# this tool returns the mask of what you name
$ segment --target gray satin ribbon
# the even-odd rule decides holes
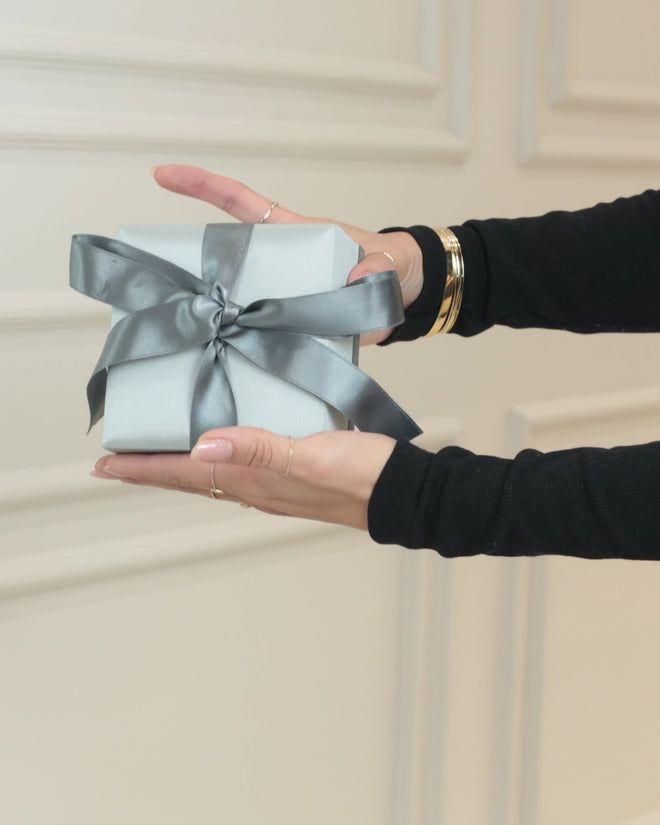
[[[242,307],[231,301],[231,293],[242,266],[252,233],[252,224],[218,224],[206,226],[202,250],[202,279],[163,259],[119,241],[92,235],[73,236],[70,263],[70,284],[77,291],[130,313],[113,326],[87,387],[91,428],[103,415],[108,367],[140,359],[164,355],[195,347],[206,347],[198,371],[191,409],[190,438],[191,447],[205,430],[237,424],[235,401],[225,369],[227,347],[231,347],[262,368],[324,400],[350,419],[360,430],[384,433],[408,441],[422,431],[375,381],[312,336],[331,338],[358,334],[395,326],[404,321],[400,288],[394,272],[378,272],[335,291],[282,299],[263,299]]]

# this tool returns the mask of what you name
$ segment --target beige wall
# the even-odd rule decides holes
[[[365,537],[323,526],[274,520],[183,496],[103,484],[86,476],[101,448],[98,431],[85,439],[84,386],[106,331],[107,312],[66,288],[69,237],[79,230],[113,235],[118,223],[213,221],[211,208],[158,191],[146,172],[152,164],[172,160],[196,163],[241,179],[293,208],[375,227],[396,223],[453,223],[472,217],[527,214],[586,205],[660,185],[660,5],[650,0],[546,0],[375,2],[217,4],[195,0],[164,10],[160,2],[92,4],[35,0],[0,9],[0,177],[0,373],[3,419],[0,450],[0,820],[25,825],[210,822],[513,825],[659,825],[660,569],[657,565],[479,558],[448,562],[431,553],[376,547]],[[654,336],[586,337],[501,329],[470,340],[441,340],[363,353],[363,364],[422,422],[430,448],[455,440],[474,450],[504,455],[530,445],[545,449],[586,443],[611,444],[656,439],[660,430],[660,353]]]

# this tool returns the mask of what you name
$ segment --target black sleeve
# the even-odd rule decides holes
[[[376,542],[433,548],[445,556],[562,554],[587,558],[660,559],[660,443],[610,449],[584,448],[546,453],[526,449],[513,459],[479,456],[458,447],[447,447],[435,455],[400,441],[378,479],[369,504],[369,532]],[[465,261],[465,289],[463,305],[454,332],[468,337],[495,325],[554,328],[582,332],[660,330],[660,191],[650,192],[572,213],[556,212],[532,219],[472,221],[452,229],[460,240]],[[424,253],[425,279],[422,294],[407,312],[406,321],[388,341],[412,339],[424,334],[435,320],[444,284],[444,254],[438,237],[425,227],[411,228]]]
[[[507,556],[553,554],[595,558],[660,559],[660,443],[608,449],[585,448],[544,453],[525,449],[513,460],[477,455],[459,447],[447,447],[435,455],[408,443],[398,442],[376,485],[369,504],[369,532],[377,542],[415,548],[433,548],[446,557],[486,554]]]
[[[461,245],[465,267],[465,288],[462,307],[453,332],[468,337],[496,325],[561,329],[582,333],[660,330],[660,191],[649,190],[641,194],[573,212],[556,211],[534,218],[474,220],[452,228]],[[422,249],[424,261],[424,283],[421,295],[406,312],[406,321],[385,343],[416,338],[428,331],[435,320],[442,297],[446,275],[444,249],[436,233],[426,227],[407,227]]]

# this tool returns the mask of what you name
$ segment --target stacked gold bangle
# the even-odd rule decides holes
[[[445,250],[446,258],[446,268],[447,272],[444,292],[437,318],[430,330],[426,334],[426,338],[440,333],[447,333],[452,329],[460,311],[463,296],[464,276],[464,264],[460,244],[455,234],[449,228],[439,228],[435,230],[439,236]]]

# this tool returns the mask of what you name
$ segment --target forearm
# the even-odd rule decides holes
[[[610,449],[585,448],[544,453],[526,449],[513,460],[477,455],[457,447],[446,448],[434,455],[410,444],[398,443],[375,486],[369,505],[369,531],[376,541],[414,548],[429,547],[448,557],[484,554],[505,556],[555,554],[594,558],[660,559],[660,509],[657,496],[660,489],[660,441],[645,445]]]
[[[470,337],[494,325],[552,328],[584,333],[623,331],[660,331],[660,191],[649,190],[643,194],[573,212],[553,212],[534,218],[475,220],[452,228],[461,244],[465,267],[465,284],[462,308],[452,332]],[[388,341],[413,339],[426,333],[437,316],[446,276],[444,251],[438,236],[426,227],[414,227],[409,230],[417,240],[424,255],[424,287],[419,299],[408,309],[406,322]]]

